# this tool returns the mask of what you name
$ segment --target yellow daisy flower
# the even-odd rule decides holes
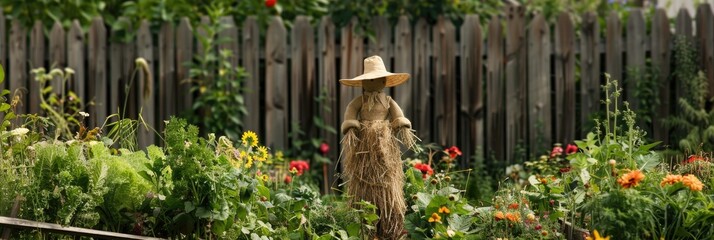
[[[257,154],[255,158],[257,159],[255,160],[262,161],[260,162],[267,160],[268,156],[268,151],[266,147],[265,146],[261,146],[257,148]]]
[[[262,174],[264,175],[261,175],[259,179],[263,181],[264,182],[268,182],[270,178],[269,177],[267,174]]]
[[[247,131],[245,132],[244,132],[241,138],[242,142],[243,145],[252,147],[256,147],[258,144],[258,138],[256,133],[252,131]]]
[[[251,168],[253,163],[253,157],[251,156],[246,156],[245,158],[246,162],[245,164],[245,168]]]

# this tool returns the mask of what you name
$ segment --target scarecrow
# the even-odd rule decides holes
[[[340,79],[341,84],[352,87],[359,87],[363,88],[363,94],[352,100],[345,111],[344,120],[341,126],[341,132],[345,135],[342,141],[344,158],[343,175],[346,181],[347,194],[352,197],[352,201],[364,200],[376,205],[379,218],[376,224],[376,231],[368,234],[382,239],[397,239],[402,235],[404,218],[406,207],[403,195],[404,175],[401,158],[400,142],[413,150],[417,139],[411,127],[411,123],[404,115],[401,109],[393,99],[382,92],[383,88],[396,86],[408,80],[410,74],[404,73],[391,73],[387,71],[382,60],[378,55],[364,59],[364,74],[351,79]]]

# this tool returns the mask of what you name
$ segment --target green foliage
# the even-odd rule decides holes
[[[235,39],[220,39],[217,34],[227,27],[217,20],[223,15],[222,9],[212,9],[210,25],[201,25],[200,28],[206,35],[196,34],[196,36],[204,48],[196,57],[196,63],[191,65],[190,78],[196,84],[191,90],[199,96],[194,100],[193,108],[194,114],[189,114],[191,123],[199,126],[203,131],[226,136],[233,140],[237,140],[243,127],[243,121],[247,113],[244,97],[245,90],[243,84],[247,76],[245,70],[239,66],[233,66],[236,59],[230,50],[219,50],[216,55],[216,48],[222,43],[229,41],[235,41]]]
[[[653,121],[657,116],[657,111],[660,106],[659,98],[660,100],[659,91],[660,87],[659,80],[659,69],[654,66],[651,59],[647,59],[646,65],[644,69],[632,68],[628,68],[627,75],[628,77],[627,84],[634,84],[634,95],[634,99],[637,99],[638,104],[636,111],[641,126],[649,132],[651,133],[653,129],[657,128],[662,126],[654,126]]]
[[[80,129],[81,121],[86,117],[82,111],[83,108],[82,101],[75,93],[64,88],[74,73],[73,69],[65,68],[64,70],[56,68],[47,73],[44,68],[32,69],[32,73],[35,77],[35,81],[38,81],[41,90],[40,99],[40,106],[42,110],[46,112],[49,122],[53,123],[51,127],[54,131],[54,140],[60,139],[67,140],[77,137],[73,133]],[[53,81],[61,81],[62,89],[54,89],[50,82]]]

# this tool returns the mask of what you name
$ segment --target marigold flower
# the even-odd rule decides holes
[[[696,176],[692,175],[685,175],[687,176],[683,176],[681,182],[686,186],[692,191],[700,191],[702,190],[704,186],[702,183]]]
[[[636,187],[639,183],[641,181],[645,178],[645,175],[639,170],[633,170],[621,176],[617,181],[623,188],[627,188]]]
[[[252,131],[247,131],[243,133],[241,138],[242,142],[243,145],[252,147],[256,147],[258,144],[258,138],[256,133]]]
[[[542,230],[541,233],[542,236],[547,236],[548,235],[548,231],[546,230]]]
[[[588,240],[609,240],[611,236],[603,237],[599,234],[597,230],[594,230],[593,233],[593,237],[592,237],[589,236],[584,239]]]
[[[520,213],[513,213],[509,212],[505,214],[505,217],[508,221],[516,223],[521,221],[521,218]]]
[[[504,212],[498,211],[494,214],[494,216],[495,220],[499,221],[500,220],[504,220],[505,218],[505,217],[503,213]]]
[[[687,159],[686,161],[685,159],[685,163],[691,163],[697,161],[705,161],[705,158],[701,156],[697,155],[690,155]]]
[[[436,213],[432,213],[431,217],[428,220],[428,222],[434,222],[441,223],[441,216],[438,216],[440,215]]]
[[[507,207],[510,209],[518,209],[519,205],[518,203],[512,203]]]
[[[422,178],[425,179],[426,179],[428,175],[433,175],[433,169],[429,166],[431,165],[420,163],[418,163],[414,165],[415,166],[413,167],[422,172]]]
[[[675,175],[669,174],[661,181],[660,185],[662,186],[669,185],[667,184],[672,185],[678,183],[682,181],[682,176],[680,175]]]
[[[455,146],[450,146],[452,147],[448,148],[445,150],[446,152],[452,160],[453,159],[457,157],[462,155],[462,153],[459,148]]]
[[[577,152],[578,151],[578,147],[576,145],[568,144],[566,147],[565,151],[567,155],[569,155]]]
[[[439,208],[438,212],[441,213],[448,214],[450,213],[450,209],[449,209],[445,206],[443,206]]]

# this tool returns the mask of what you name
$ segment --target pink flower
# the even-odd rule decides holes
[[[321,154],[325,155],[329,152],[330,148],[328,144],[327,143],[323,143],[319,146],[319,150]]]
[[[565,151],[567,155],[569,155],[577,152],[578,151],[578,147],[574,145],[570,144],[568,144]]]
[[[560,146],[558,145],[554,147],[551,152],[550,156],[551,158],[562,155],[563,151],[563,148]]]

